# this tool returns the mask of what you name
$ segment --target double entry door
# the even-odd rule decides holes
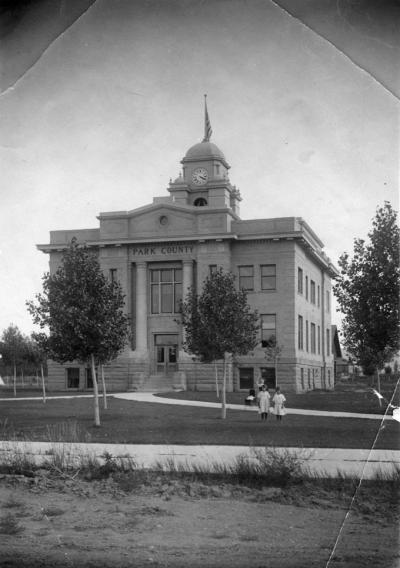
[[[170,375],[178,370],[178,340],[176,335],[161,335],[156,337],[155,353],[156,357],[156,373],[159,374]]]

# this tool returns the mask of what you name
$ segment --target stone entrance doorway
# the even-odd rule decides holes
[[[169,335],[165,334],[155,336],[155,368],[156,374],[171,375],[178,370],[178,336],[174,334]]]

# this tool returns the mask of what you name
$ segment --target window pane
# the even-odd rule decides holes
[[[262,276],[275,276],[276,272],[276,265],[262,265],[261,268],[261,272]]]
[[[316,352],[316,328],[315,324],[311,323],[311,352],[314,353]]]
[[[253,368],[240,368],[239,371],[239,388],[242,389],[249,389],[254,387],[254,373]]]
[[[165,348],[163,347],[158,346],[157,349],[157,363],[164,363],[165,357]]]
[[[271,276],[269,277],[262,277],[261,280],[261,289],[264,290],[269,290],[276,289],[276,278],[275,276]]]
[[[182,282],[182,270],[180,269],[175,269],[175,282]]]
[[[275,329],[276,322],[276,318],[275,314],[270,314],[268,315],[262,315],[262,329]]]
[[[261,341],[263,347],[269,347],[276,339],[276,315],[274,314],[261,315]]]
[[[303,349],[303,318],[302,316],[298,316],[298,347],[299,349]]]
[[[261,265],[261,290],[267,290],[276,289],[276,265]]]
[[[173,309],[173,288],[172,284],[162,284],[161,287],[161,313],[172,313]]]
[[[67,368],[67,388],[79,388],[79,368]]]
[[[311,301],[314,305],[315,303],[315,282],[311,280],[311,285],[310,283],[311,288],[310,289]]]
[[[241,277],[240,280],[240,289],[251,290],[253,290],[254,286],[253,285],[253,278],[247,277]]]
[[[173,347],[169,347],[169,362],[172,363],[176,363],[177,361],[177,351],[175,346],[171,346]]]
[[[273,367],[268,367],[266,368],[261,368],[261,377],[264,381],[264,383],[267,387],[268,388],[272,388],[272,389],[276,388],[276,383],[275,368]]]
[[[240,276],[253,276],[253,266],[240,266],[239,268],[239,272]]]
[[[254,288],[253,270],[253,266],[240,266],[239,269],[239,288],[242,289],[249,290],[253,290]]]
[[[298,291],[299,293],[303,293],[303,270],[300,268],[298,268]]]
[[[160,280],[160,271],[158,270],[151,270],[151,282],[154,283],[159,282]]]
[[[91,389],[93,388],[93,384],[92,373],[91,368],[87,368],[86,371],[86,385],[85,385],[87,389]]]
[[[179,311],[180,307],[180,303],[182,299],[182,284],[178,283],[176,284],[175,285],[175,308],[174,310],[177,314]]]
[[[173,273],[172,269],[168,270],[161,270],[161,281],[164,282],[172,282],[172,273]]]
[[[157,284],[151,286],[151,313],[158,313],[160,312],[159,299],[159,285]]]

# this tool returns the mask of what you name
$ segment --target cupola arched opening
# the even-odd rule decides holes
[[[201,196],[194,201],[194,206],[200,207],[203,206],[207,206],[207,200]]]

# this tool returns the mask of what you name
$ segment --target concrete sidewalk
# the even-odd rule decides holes
[[[188,470],[200,466],[207,470],[212,470],[214,466],[226,466],[233,465],[239,456],[257,462],[257,452],[263,452],[265,447],[205,445],[176,445],[79,443],[0,441],[0,462],[7,462],[14,454],[23,453],[31,456],[38,465],[47,460],[51,460],[51,456],[58,453],[66,460],[77,460],[81,457],[92,456],[103,462],[105,452],[116,458],[132,458],[139,468],[153,468],[161,466],[168,470],[173,465]],[[294,455],[299,459],[303,466],[312,472],[327,477],[337,477],[339,472],[364,478],[371,478],[378,473],[390,474],[400,470],[400,451],[382,450],[319,448],[273,448],[277,453]]]

